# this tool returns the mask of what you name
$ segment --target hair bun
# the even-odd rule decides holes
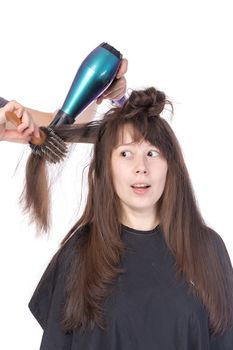
[[[151,87],[144,90],[137,91],[133,91],[130,96],[128,100],[128,103],[134,108],[141,108],[145,110],[146,109],[149,116],[157,116],[163,111],[166,101],[166,95],[162,92],[158,90],[157,90],[153,87]]]

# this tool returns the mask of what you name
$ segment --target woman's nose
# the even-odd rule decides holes
[[[140,169],[135,172],[137,173],[142,173],[146,174],[147,172],[147,170],[145,169]]]
[[[135,166],[136,172],[137,173],[142,173],[144,174],[148,173],[148,168],[146,162],[146,160],[144,159],[140,159],[142,158],[138,159]]]

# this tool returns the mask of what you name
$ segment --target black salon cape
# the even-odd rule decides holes
[[[64,301],[64,280],[67,268],[67,262],[84,231],[80,230],[69,240],[63,252],[56,263],[50,263],[39,284],[29,304],[29,308],[44,330],[40,350],[233,350],[233,329],[228,330],[222,337],[211,338],[209,334],[207,311],[201,302],[188,291],[187,281],[175,279],[175,260],[166,244],[159,226],[150,231],[139,231],[123,226],[122,231],[122,238],[129,248],[123,257],[122,265],[126,273],[120,276],[113,292],[103,305],[106,312],[107,327],[106,331],[102,330],[97,326],[91,331],[87,331],[83,334],[76,332],[66,334],[61,330],[60,323]]]

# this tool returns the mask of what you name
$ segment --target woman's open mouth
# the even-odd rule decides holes
[[[151,186],[147,184],[135,184],[131,186],[134,192],[134,193],[139,194],[143,194],[147,192],[148,192],[148,191]]]

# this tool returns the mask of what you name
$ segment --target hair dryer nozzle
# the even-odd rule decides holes
[[[103,43],[99,45],[109,51],[117,57],[117,58],[122,59],[122,54],[112,46],[104,42],[105,43]]]

